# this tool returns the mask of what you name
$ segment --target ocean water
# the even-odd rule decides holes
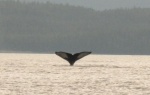
[[[76,62],[74,66],[69,66],[69,63],[54,54],[27,54],[1,53],[0,56],[0,95],[150,95],[150,56],[142,55],[89,55]]]

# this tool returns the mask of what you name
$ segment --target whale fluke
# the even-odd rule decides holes
[[[66,60],[70,63],[70,66],[73,66],[76,61],[92,53],[87,51],[78,53],[72,54],[65,52],[60,52],[62,51],[59,52],[55,52],[55,54]]]

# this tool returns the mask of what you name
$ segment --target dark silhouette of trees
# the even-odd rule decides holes
[[[76,52],[84,50],[90,50],[96,53],[120,54],[150,54],[150,49],[149,51],[150,43],[150,18],[149,20],[150,14],[150,8],[144,8],[122,9],[111,10],[99,11],[94,11],[96,10],[80,7],[76,7],[68,5],[55,4],[51,4],[50,2],[45,3],[31,2],[30,3],[17,1],[5,0],[7,1],[0,1],[0,51],[20,51],[27,52],[25,51],[38,52],[42,52],[47,53],[61,50],[71,52]]]

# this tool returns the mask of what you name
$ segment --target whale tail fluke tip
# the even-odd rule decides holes
[[[73,55],[69,53],[60,51],[61,52],[55,52],[55,54],[62,58],[66,60],[70,63],[70,66],[73,66],[76,61],[92,53],[91,51],[86,51],[78,53],[73,54]]]

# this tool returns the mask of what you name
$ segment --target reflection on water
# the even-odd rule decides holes
[[[69,63],[58,57],[54,55],[42,54],[4,54],[0,54],[0,95],[150,95],[150,56],[140,56],[106,55],[90,55],[76,62],[74,66],[69,66]]]

